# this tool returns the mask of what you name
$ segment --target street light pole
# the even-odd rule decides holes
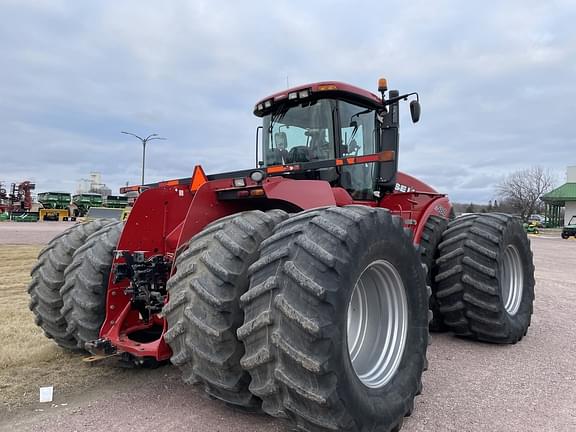
[[[155,140],[166,140],[166,138],[160,137],[156,133],[152,134],[145,138],[143,138],[135,134],[129,132],[121,131],[121,133],[133,136],[140,140],[142,143],[143,147],[142,162],[142,166],[141,185],[144,185],[144,181],[145,177],[144,178],[145,170],[145,162],[146,144],[148,141]]]

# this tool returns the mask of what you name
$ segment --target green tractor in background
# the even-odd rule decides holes
[[[534,222],[531,222],[527,223],[523,223],[524,230],[528,233],[531,234],[539,234],[540,232],[538,227],[536,223]]]

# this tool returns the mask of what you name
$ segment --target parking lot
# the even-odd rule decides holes
[[[459,339],[447,334],[434,335],[428,356],[431,365],[424,375],[424,393],[417,398],[414,414],[405,421],[402,431],[576,431],[576,330],[574,324],[576,313],[576,280],[573,273],[576,260],[576,240],[543,235],[531,237],[536,269],[536,296],[533,319],[527,337],[514,346],[498,346]],[[100,376],[98,380],[79,381],[76,387],[61,391],[56,387],[54,404],[41,404],[28,401],[9,411],[2,407],[0,414],[0,430],[21,431],[88,431],[107,430],[158,431],[162,430],[187,431],[285,431],[283,424],[268,417],[234,411],[217,401],[207,399],[201,389],[181,384],[177,369],[168,366],[153,370],[124,371],[102,374],[102,368],[113,368],[106,364],[89,366],[77,362],[77,367],[86,375]],[[56,235],[58,224],[50,226],[50,234],[37,229],[32,235],[20,233],[18,239],[24,242]],[[0,243],[15,243],[6,225],[0,224]],[[44,381],[31,383],[26,391],[33,394],[38,391],[38,386],[49,384]],[[72,361],[67,357],[59,356],[50,361]]]

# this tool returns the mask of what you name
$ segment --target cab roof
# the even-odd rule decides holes
[[[288,100],[288,95],[292,93],[297,93],[308,90],[310,93],[310,97],[321,98],[343,99],[358,103],[375,109],[382,107],[382,99],[375,94],[361,88],[341,82],[335,81],[323,81],[314,83],[306,84],[294,87],[278,92],[260,100],[256,104],[254,108],[254,114],[260,117],[270,112],[271,106],[260,110],[258,106],[262,106],[267,102],[272,102],[272,106],[278,102]]]

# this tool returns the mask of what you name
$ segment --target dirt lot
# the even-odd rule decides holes
[[[206,399],[201,389],[181,384],[176,370],[170,366],[152,370],[123,370],[110,365],[89,366],[81,362],[81,356],[65,353],[44,337],[34,325],[27,304],[26,288],[29,270],[40,246],[0,246],[0,336],[2,343],[0,354],[0,430],[21,431],[121,431],[125,430],[142,431],[169,430],[181,431],[285,431],[282,423],[266,417],[235,412],[218,402]],[[406,420],[403,431],[576,431],[576,329],[574,324],[576,305],[576,280],[572,277],[576,255],[576,241],[544,237],[532,237],[536,268],[536,298],[533,323],[526,338],[515,346],[497,346],[471,342],[446,335],[436,335],[429,351],[430,368],[424,375],[424,392],[417,400],[414,415]],[[55,385],[54,404],[37,404],[38,386]],[[6,238],[0,229],[0,243]],[[28,243],[41,235],[37,231]]]
[[[72,389],[90,387],[103,377],[116,377],[124,371],[113,368],[102,368],[90,370],[82,362],[82,355],[72,354],[57,347],[55,343],[45,337],[42,331],[34,323],[34,317],[28,308],[28,296],[25,289],[30,279],[29,272],[42,246],[11,245],[0,245],[0,311],[0,338],[2,345],[0,352],[0,413],[11,411],[38,399],[38,385],[54,385],[65,393]]]

